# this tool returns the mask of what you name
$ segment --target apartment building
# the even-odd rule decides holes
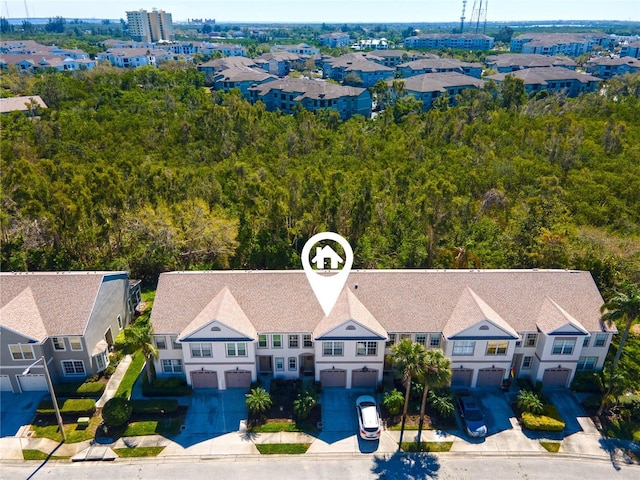
[[[129,33],[133,40],[145,42],[157,42],[164,41],[169,42],[174,40],[174,35],[172,19],[172,15],[162,10],[153,9],[151,12],[142,9],[135,11],[126,11],[127,17]]]

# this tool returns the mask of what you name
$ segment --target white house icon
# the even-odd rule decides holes
[[[333,271],[337,269],[339,263],[344,263],[344,261],[330,246],[326,245],[323,247],[316,247],[316,254],[311,262],[315,264],[318,269],[325,269],[325,260],[330,260],[330,267]]]

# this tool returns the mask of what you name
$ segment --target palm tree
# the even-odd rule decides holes
[[[626,322],[624,331],[622,336],[611,367],[614,372],[620,359],[620,358],[632,324],[640,318],[640,290],[635,286],[630,284],[626,286],[626,292],[618,292],[607,302],[601,307],[602,319],[609,325],[613,324],[616,320],[621,319]]]
[[[247,407],[251,413],[262,413],[268,410],[272,405],[272,399],[270,394],[264,389],[260,387],[257,387],[250,390],[250,392],[246,394],[246,400],[245,402]]]
[[[422,398],[421,402],[419,427],[418,436],[418,441],[420,441],[421,432],[423,424],[427,397],[430,389],[443,387],[448,385],[451,379],[452,374],[451,367],[451,361],[444,353],[441,349],[426,350],[424,357],[424,363],[421,370],[418,375],[419,379],[423,386]]]
[[[412,378],[420,373],[425,363],[425,359],[426,351],[423,345],[410,341],[412,340],[407,338],[392,346],[391,361],[394,366],[401,376],[405,390],[405,398],[403,410],[401,433],[401,442],[403,435],[408,409]]]
[[[481,262],[478,256],[473,252],[466,247],[456,247],[453,252],[453,259],[452,268],[455,269],[481,268],[482,266]]]
[[[158,351],[153,342],[153,327],[148,321],[144,322],[139,320],[124,330],[125,343],[131,351],[136,351],[140,350],[143,354],[146,362],[145,367],[148,383],[151,384],[153,380],[152,364],[154,360],[158,358]]]

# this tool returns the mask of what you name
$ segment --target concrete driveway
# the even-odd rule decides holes
[[[35,416],[37,406],[41,400],[46,394],[46,392],[25,392],[21,394],[16,394],[8,392],[2,392],[0,395],[0,437],[15,436],[23,425],[30,424]]]

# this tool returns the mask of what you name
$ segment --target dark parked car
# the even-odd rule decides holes
[[[468,391],[462,391],[458,393],[458,401],[459,413],[465,425],[467,434],[473,437],[483,437],[487,435],[487,427],[484,420],[483,414],[473,396]]]

